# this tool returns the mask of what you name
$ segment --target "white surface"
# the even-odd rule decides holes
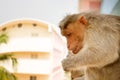
[[[3,43],[0,45],[0,53],[5,52],[9,52],[24,51],[37,51],[41,52],[42,51],[46,52],[50,52],[53,47],[52,48],[52,44],[50,38],[13,38],[9,40],[7,44]]]
[[[26,73],[39,74],[48,74],[49,75],[52,69],[50,60],[42,60],[36,59],[38,60],[32,59],[17,59],[18,62],[17,67],[17,71],[15,72],[20,73]],[[1,65],[2,65],[8,70],[11,72],[13,72],[13,70],[11,62],[8,61],[8,62],[1,63]]]
[[[25,59],[27,60],[23,59],[18,59],[19,63],[18,64],[18,71],[16,72],[21,73],[27,73],[40,74],[50,74],[51,70],[51,67],[50,60],[39,60]]]

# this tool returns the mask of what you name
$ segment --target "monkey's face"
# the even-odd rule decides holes
[[[81,51],[79,50],[83,47],[83,43],[84,31],[84,26],[82,24],[75,22],[76,23],[72,23],[68,25],[66,29],[61,30],[62,35],[66,37],[67,42],[67,46],[69,50],[70,50],[75,54],[79,52],[77,51]]]

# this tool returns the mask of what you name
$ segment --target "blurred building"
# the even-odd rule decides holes
[[[60,34],[58,32],[60,31],[55,26],[41,21],[28,19],[26,20],[22,19],[24,20],[19,20],[11,21],[1,25],[0,28],[0,35],[4,34],[8,36],[8,38],[7,43],[2,43],[0,46],[0,54],[13,54],[16,59],[17,57],[18,63],[16,71],[13,70],[12,65],[10,62],[3,62],[2,65],[7,68],[6,69],[15,74],[15,75],[18,79],[19,80],[63,80],[63,76],[64,76],[61,64],[61,61],[63,57],[66,50],[65,44]]]

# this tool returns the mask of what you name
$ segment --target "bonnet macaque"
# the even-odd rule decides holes
[[[66,57],[62,62],[63,70],[72,72],[70,71],[78,70],[82,68],[84,68],[84,80],[120,80],[120,16],[107,15],[103,14],[85,13],[81,13],[79,14],[74,14],[66,16],[63,20],[61,20],[59,27],[60,27],[61,33],[62,35],[66,37],[68,50],[72,51],[72,54],[74,55]]]
[[[71,77],[71,80],[84,80],[84,69],[80,68],[81,69],[74,70],[69,72],[70,76],[68,77]],[[68,57],[75,55],[71,52],[68,52],[67,58]],[[67,73],[68,73],[68,72],[67,71]]]

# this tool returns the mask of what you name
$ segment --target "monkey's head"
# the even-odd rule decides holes
[[[78,53],[83,46],[84,33],[87,26],[87,21],[84,16],[80,16],[77,14],[73,14],[75,15],[69,15],[64,18],[60,23],[59,27],[61,31],[61,35],[62,33],[63,37],[64,35],[67,41],[67,45],[69,51],[70,49],[74,54]]]

